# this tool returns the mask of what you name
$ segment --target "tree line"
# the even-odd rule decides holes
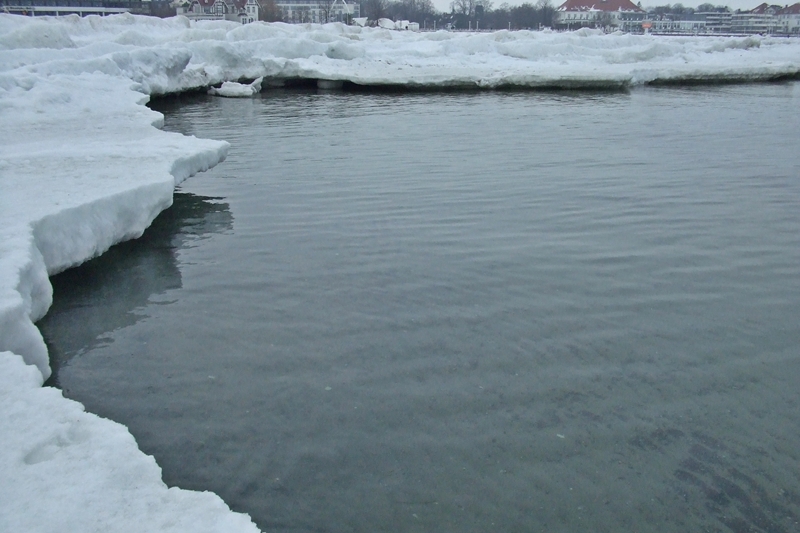
[[[552,25],[555,9],[550,0],[539,0],[534,4],[527,2],[517,6],[511,6],[505,2],[495,9],[492,0],[452,0],[449,13],[438,12],[430,0],[361,0],[361,15],[372,20],[387,18],[395,20],[407,20],[418,22],[422,28],[444,27],[448,25],[456,29],[513,29],[536,28]]]
[[[520,5],[512,6],[505,2],[495,8],[492,0],[452,0],[449,13],[437,11],[431,0],[361,0],[361,16],[374,21],[384,17],[394,20],[407,20],[419,23],[421,28],[442,28],[447,26],[457,29],[538,29],[544,27],[552,27],[557,7],[549,0],[538,0],[534,3],[526,2]],[[726,6],[703,3],[696,8],[686,7],[679,3],[646,8],[647,13],[659,16],[679,16],[690,15],[696,12],[726,12],[731,10]],[[273,0],[260,0],[261,7],[259,19],[267,21],[281,21],[281,12]],[[319,0],[320,5],[330,4],[333,0]],[[641,1],[637,4],[641,9]]]

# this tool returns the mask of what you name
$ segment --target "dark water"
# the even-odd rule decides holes
[[[630,93],[475,93],[394,95],[276,92],[251,101],[198,97],[158,102],[168,129],[232,142],[227,162],[186,182],[167,211],[141,240],[119,246],[98,260],[54,278],[56,303],[41,325],[58,371],[53,381],[90,410],[128,425],[144,451],[156,456],[167,484],[219,493],[235,510],[249,512],[263,530],[345,532],[670,531],[800,532],[800,83],[636,90]]]

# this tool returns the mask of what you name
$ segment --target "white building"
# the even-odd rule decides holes
[[[709,33],[729,33],[732,15],[731,11],[724,11],[720,12],[700,12],[695,14],[705,16],[706,26],[706,31]]]
[[[776,33],[778,22],[776,15],[782,10],[781,6],[763,3],[752,10],[733,14],[731,20],[731,32],[745,34],[771,34]]]
[[[671,33],[688,34],[700,34],[707,33],[706,20],[698,18],[688,19],[674,19],[665,18],[663,19],[655,19],[650,21],[650,25],[649,32],[656,34],[667,34]]]
[[[354,2],[348,2],[344,0],[276,0],[275,4],[280,9],[284,21],[290,23],[306,23],[349,22],[354,18],[360,17],[360,5]]]
[[[642,32],[642,22],[646,16],[645,12],[630,0],[568,0],[557,8],[554,23],[558,28],[567,29],[577,29],[583,27],[594,27],[631,32]]]
[[[800,2],[782,9],[776,14],[777,22],[777,31],[782,34],[789,35],[800,35]]]
[[[764,3],[751,10],[734,13],[726,12],[698,12],[678,18],[668,14],[646,22],[654,33],[667,34],[671,33],[680,34],[741,34],[745,35],[762,34],[800,36],[800,3],[783,7]]]
[[[336,22],[351,23],[356,19],[360,19],[360,5],[353,0],[274,0],[276,7],[280,10],[282,21],[289,23],[317,23]],[[178,0],[175,4],[177,14],[186,16],[194,20],[234,20],[243,23],[247,23],[259,20],[259,12],[261,8],[257,0]],[[418,31],[418,24],[405,21],[405,29]]]
[[[183,0],[176,7],[176,11],[178,15],[183,15],[193,20],[227,20],[236,21],[244,24],[254,22],[259,19],[259,12],[260,6],[257,0]]]

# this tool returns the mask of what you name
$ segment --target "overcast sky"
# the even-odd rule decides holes
[[[764,0],[708,0],[708,2],[717,5],[726,5],[733,10],[737,9],[748,10],[760,5]],[[703,0],[688,0],[684,1],[674,0],[655,1],[649,0],[641,0],[644,7],[680,3],[687,7],[696,7],[701,4],[706,2]],[[438,10],[445,11],[449,11],[450,0],[433,0],[434,5]],[[504,1],[508,1],[509,5],[521,5],[526,0],[493,0],[494,7],[498,7]],[[556,7],[561,4],[564,0],[550,0]],[[787,4],[786,0],[782,2],[773,2],[780,5]],[[537,0],[527,0],[531,3],[535,4]],[[788,3],[792,4],[798,0],[793,0]],[[634,0],[635,3],[639,0]]]

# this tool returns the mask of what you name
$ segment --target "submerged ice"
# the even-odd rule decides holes
[[[415,33],[340,25],[237,24],[226,22],[191,22],[185,18],[161,19],[134,16],[38,18],[0,15],[0,118],[6,135],[0,149],[0,482],[0,531],[256,531],[249,517],[231,512],[216,495],[167,488],[153,459],[141,453],[125,427],[84,412],[80,405],[41,385],[50,372],[45,345],[34,323],[47,312],[53,295],[48,276],[99,255],[115,243],[140,236],[158,213],[170,205],[175,184],[224,160],[228,143],[160,132],[161,116],[144,105],[152,95],[208,88],[222,96],[253,96],[261,88],[303,78],[337,87],[337,82],[410,87],[626,87],[655,82],[765,80],[800,74],[800,41],[793,39],[632,36],[583,30],[573,32]]]

